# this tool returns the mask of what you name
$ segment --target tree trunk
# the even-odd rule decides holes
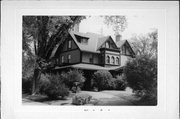
[[[32,90],[32,95],[34,95],[38,93],[39,91],[39,82],[41,75],[41,70],[39,68],[35,68],[34,73],[33,79]]]

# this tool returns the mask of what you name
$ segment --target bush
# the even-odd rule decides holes
[[[63,82],[63,80],[62,80],[60,75],[51,75],[49,78],[49,82],[47,83],[45,83],[44,92],[49,98],[54,99],[59,98],[57,97],[61,96],[61,98],[65,98],[64,97],[69,95],[69,90],[65,85]]]
[[[98,71],[94,73],[93,84],[94,87],[98,88],[99,92],[101,90],[107,90],[112,88],[113,87],[112,76],[110,72],[106,71]]]
[[[71,89],[74,87],[82,88],[80,87],[82,87],[84,82],[85,82],[85,77],[83,76],[83,72],[79,70],[75,70],[77,69],[73,70],[70,70],[70,71],[66,73],[62,73],[61,76],[63,79],[66,85]]]
[[[147,99],[153,98],[153,99],[155,103],[157,99],[157,59],[154,59],[150,58],[146,55],[142,56],[140,56],[128,62],[126,67],[125,70],[125,74],[127,79],[128,85],[132,88],[134,92],[143,98],[149,98]]]
[[[120,75],[116,76],[116,78],[117,79],[113,80],[115,86],[114,87],[115,90],[125,90],[127,86],[127,83],[125,78],[124,75]]]
[[[89,104],[91,99],[92,99],[92,96],[91,96],[87,94],[77,94],[73,97],[72,102],[72,104],[76,105],[80,105]]]
[[[22,78],[22,92],[25,93],[31,94],[32,90],[32,81],[33,77],[31,75],[30,77]]]

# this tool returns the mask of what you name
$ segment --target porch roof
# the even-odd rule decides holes
[[[58,67],[58,66],[54,68],[57,69],[72,68],[82,69],[89,70],[115,70],[115,71],[123,68],[123,66],[117,66],[107,67],[103,67],[98,65],[88,64],[79,63],[79,64],[70,65],[66,66]]]

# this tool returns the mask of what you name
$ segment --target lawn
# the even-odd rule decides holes
[[[64,105],[68,106],[69,105],[73,105],[72,102],[72,98],[77,94],[85,95],[89,95],[93,97],[92,98],[90,102],[90,104],[85,104],[88,105],[93,105],[102,106],[100,105],[111,106],[128,105],[137,105],[137,101],[140,99],[134,95],[135,94],[131,92],[133,91],[127,89],[126,91],[107,90],[106,90],[98,92],[88,91],[82,91],[78,93],[70,93],[70,94],[66,99],[62,99],[52,100],[48,99],[48,97],[43,95],[31,95],[23,94],[22,101],[23,104],[26,105]]]

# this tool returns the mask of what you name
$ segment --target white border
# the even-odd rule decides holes
[[[177,2],[73,2],[69,1],[67,2],[3,2],[2,7],[2,58],[2,111],[3,111],[2,115],[3,119],[15,118],[19,119],[30,118],[36,119],[43,118],[76,118],[120,118],[124,119],[145,118],[158,118],[168,118],[173,117],[173,119],[178,117],[177,112],[178,107],[175,106],[178,104],[179,95],[178,90],[178,57],[177,59],[178,53],[178,29],[176,26],[178,25],[177,18],[178,14],[177,7]],[[158,43],[158,105],[156,106],[92,106],[25,106],[21,105],[21,75],[22,69],[21,65],[22,59],[21,53],[22,55],[22,15],[85,15],[83,14],[93,15],[123,14],[123,11],[130,12],[146,11],[147,10],[151,11],[156,10],[162,14],[162,23],[158,29],[159,40]]]

